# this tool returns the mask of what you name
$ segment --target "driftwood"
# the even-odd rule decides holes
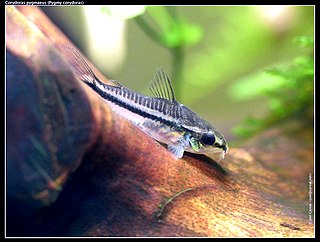
[[[181,160],[174,160],[166,149],[129,122],[111,111],[108,105],[88,87],[75,77],[70,67],[57,48],[61,44],[73,45],[37,7],[17,6],[6,6],[6,13],[6,103],[7,144],[6,155],[6,236],[163,236],[262,237],[314,237],[313,206],[313,128],[301,128],[300,124],[290,123],[268,130],[237,148],[232,147],[224,160],[219,163],[207,157],[187,154]],[[95,69],[102,80],[108,81]]]

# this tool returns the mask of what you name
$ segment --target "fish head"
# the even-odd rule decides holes
[[[206,154],[216,153],[220,153],[220,159],[224,158],[228,151],[228,145],[223,135],[214,127],[209,123],[201,118],[195,113],[190,109],[184,106],[182,107],[183,115],[181,121],[181,125],[186,131],[184,136],[185,140],[189,144],[186,150],[193,153]]]

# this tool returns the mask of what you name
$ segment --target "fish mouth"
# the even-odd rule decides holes
[[[197,154],[203,154],[207,155],[219,153],[219,157],[218,161],[223,160],[228,151],[228,147],[226,146],[218,147],[214,147],[210,146],[212,147],[201,147],[203,148],[197,151],[196,151],[191,148],[190,149],[186,149],[186,151]]]
[[[218,162],[219,161],[224,158],[227,153],[228,149],[227,147],[214,147],[212,148],[205,148],[201,151],[195,152],[196,153],[209,154],[207,155],[212,154],[220,153],[219,154],[219,158]]]
[[[222,149],[224,152],[226,154],[228,150],[228,147],[227,146],[223,146]]]
[[[219,155],[219,159],[218,161],[222,160],[222,158],[223,160],[228,151],[228,147],[226,146],[224,146],[219,148],[215,147],[216,148],[209,150],[211,151],[206,153],[220,153]]]

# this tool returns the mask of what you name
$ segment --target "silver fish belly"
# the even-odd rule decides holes
[[[168,145],[168,149],[176,159],[183,157],[184,151],[203,154],[216,153],[220,153],[220,159],[224,157],[228,150],[228,145],[222,134],[206,121],[201,118],[189,108],[179,103],[175,98],[171,82],[169,77],[163,70],[158,69],[153,80],[150,83],[149,88],[154,97],[145,96],[129,89],[114,81],[115,85],[108,85],[99,80],[82,56],[76,49],[68,46],[61,46],[62,52],[71,65],[77,77],[88,85],[102,97],[111,107],[116,112],[132,122],[154,139],[160,142]]]

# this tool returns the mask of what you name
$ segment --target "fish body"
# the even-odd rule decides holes
[[[148,96],[135,92],[114,81],[115,85],[109,85],[100,81],[78,51],[71,47],[63,46],[63,52],[71,64],[77,76],[88,85],[104,99],[112,108],[116,112],[128,119],[157,141],[168,145],[168,150],[172,153],[175,158],[181,158],[185,151],[204,154],[219,152],[222,159],[229,149],[226,141],[221,133],[209,123],[201,118],[194,112],[190,109],[177,101],[174,96],[174,92],[168,75],[162,70],[158,69],[154,78],[151,82],[149,88],[154,97]]]

